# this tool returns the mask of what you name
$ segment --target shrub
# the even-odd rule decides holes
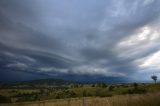
[[[134,89],[137,89],[138,88],[138,84],[137,83],[133,83]]]
[[[101,86],[103,87],[101,88],[106,88],[108,86],[104,83],[103,82]]]
[[[109,86],[108,90],[111,91],[115,90],[114,89],[114,86]]]
[[[0,95],[0,103],[11,103],[11,98],[4,96]]]
[[[95,87],[95,84],[92,84],[91,87]]]
[[[137,88],[135,89],[128,89],[127,94],[142,94],[147,92],[147,90],[142,88]]]
[[[70,91],[69,94],[69,95],[71,98],[76,97],[76,93],[74,91]]]

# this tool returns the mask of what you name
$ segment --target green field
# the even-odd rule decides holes
[[[0,106],[160,106],[160,84],[143,84],[139,83],[139,84],[135,83],[131,83],[127,84],[128,83],[118,84],[109,84],[99,83],[97,84],[70,84],[63,86],[58,86],[60,87],[54,86],[50,87],[52,86],[38,87],[18,87],[20,86],[9,87],[3,88],[5,87],[1,87],[0,92]]]

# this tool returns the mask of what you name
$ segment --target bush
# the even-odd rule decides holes
[[[103,82],[101,86],[103,87],[101,88],[106,88],[108,86],[104,83]]]
[[[137,83],[133,83],[134,89],[137,89],[138,88],[138,84]]]
[[[55,99],[58,99],[65,98],[65,94],[61,91],[59,91],[55,93]]]
[[[71,98],[76,97],[76,93],[74,91],[70,91],[69,94],[69,95]]]
[[[11,103],[11,98],[4,96],[0,95],[0,103]]]
[[[140,88],[136,88],[138,89],[128,89],[128,91],[126,93],[129,94],[142,94],[147,92],[146,89]],[[125,93],[124,93],[124,94],[125,94]]]
[[[95,84],[92,84],[91,87],[95,87]]]
[[[114,86],[109,86],[108,90],[111,91],[115,90],[114,89]]]

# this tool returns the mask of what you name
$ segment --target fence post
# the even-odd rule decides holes
[[[83,97],[82,102],[82,106],[87,106],[87,104],[85,99],[87,98]]]
[[[71,100],[69,98],[68,100],[68,106],[70,106],[70,104]]]

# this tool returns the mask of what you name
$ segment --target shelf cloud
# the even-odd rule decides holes
[[[140,80],[144,81],[149,80],[149,76],[153,74],[159,75],[160,71],[160,61],[159,63],[160,55],[160,33],[159,29],[160,25],[160,0],[132,0],[134,1],[126,0],[99,0],[101,1],[93,0],[70,0],[68,1],[58,0],[2,0],[0,2],[0,67],[1,73],[5,73],[6,78],[17,72],[32,73],[36,75],[42,75],[50,77],[55,77],[68,78],[73,75],[78,77],[90,76],[89,80],[96,77],[100,79],[111,78],[111,80],[119,79],[124,79],[132,81]],[[32,76],[27,79],[33,79]],[[144,76],[143,78],[139,76]]]

